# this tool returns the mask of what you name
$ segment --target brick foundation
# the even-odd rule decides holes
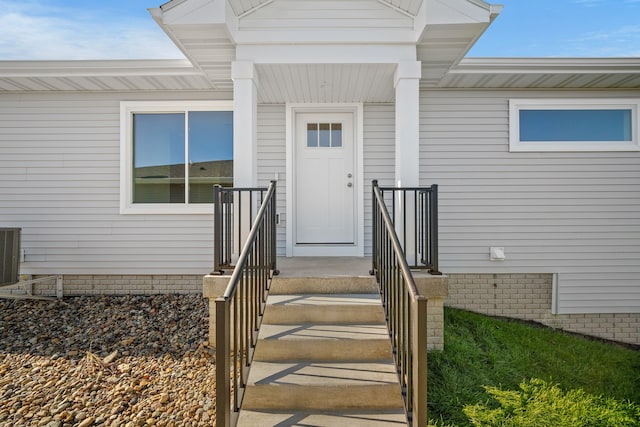
[[[552,274],[450,274],[448,278],[448,296],[444,301],[445,305],[464,309],[494,316],[500,316],[535,321],[554,328],[621,342],[640,345],[640,314],[551,314],[552,284]],[[65,275],[63,280],[64,296],[83,295],[115,295],[138,294],[189,293],[202,293],[202,275]],[[430,294],[429,311],[429,349],[441,349],[443,345],[442,334],[442,299]],[[56,296],[55,280],[33,286],[33,294]]]
[[[202,293],[202,275],[63,275],[63,290],[64,296],[90,295],[164,294],[187,293]],[[37,295],[55,295],[55,280],[33,286],[33,293]]]
[[[535,321],[554,328],[621,342],[640,345],[640,314],[565,314],[555,315],[551,313],[552,293],[552,274],[450,274],[448,294],[445,305],[494,316],[500,316]]]

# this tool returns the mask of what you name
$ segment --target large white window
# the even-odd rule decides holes
[[[632,99],[511,99],[510,104],[509,122],[510,140],[510,151],[639,151],[640,147],[638,126],[639,120],[640,100]]]
[[[184,102],[149,102],[121,102],[121,213],[210,213],[213,194],[213,185],[233,186],[233,115],[231,102],[208,102],[204,101]]]

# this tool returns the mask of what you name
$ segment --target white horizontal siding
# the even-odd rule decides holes
[[[365,255],[370,256],[372,249],[372,181],[377,179],[380,186],[393,186],[395,174],[395,106],[390,104],[364,104],[364,148],[363,152],[364,156],[364,209],[365,216],[364,220],[365,232]]]
[[[257,162],[258,172],[258,184],[266,186],[273,180],[277,178],[276,195],[276,205],[280,220],[276,233],[277,251],[278,256],[284,256],[286,252],[286,186],[287,182],[286,169],[286,114],[285,105],[258,105],[258,127],[257,131],[258,145],[258,158]]]
[[[202,274],[210,271],[212,264],[212,217],[208,215],[119,215],[120,143],[119,102],[123,100],[153,100],[230,99],[229,93],[186,93],[140,94],[0,94],[0,227],[22,227],[21,247],[27,252],[21,271],[27,274]]]
[[[640,312],[640,152],[569,153],[509,153],[508,148],[508,102],[509,98],[550,97],[638,97],[640,92],[587,92],[427,91],[421,93],[421,185],[438,184],[440,205],[440,262],[442,270],[449,273],[499,273],[536,272],[559,273],[557,302],[559,313],[601,313]],[[503,262],[489,262],[489,246],[504,246],[507,259]]]

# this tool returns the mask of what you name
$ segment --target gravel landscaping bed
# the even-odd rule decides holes
[[[154,295],[150,296],[117,296],[69,297],[54,301],[20,300],[0,300],[0,426],[148,426],[207,426],[215,424],[215,365],[207,344],[208,313],[207,302],[201,295]]]

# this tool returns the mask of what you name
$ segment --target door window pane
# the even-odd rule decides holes
[[[328,123],[320,123],[319,126],[319,146],[322,147],[329,147],[331,146],[330,141],[331,136],[330,133],[330,124]]]
[[[318,145],[318,124],[316,123],[308,123],[307,126],[307,147],[317,147]]]
[[[133,203],[185,203],[184,167],[185,163],[185,129],[183,113],[163,113],[159,114],[134,114],[133,121]]]
[[[340,123],[332,123],[331,126],[331,146],[334,147],[342,147],[342,124]]]
[[[198,111],[189,113],[188,119],[189,127],[188,140],[189,162],[189,203],[213,203],[212,185],[233,186],[233,113],[229,111]]]

